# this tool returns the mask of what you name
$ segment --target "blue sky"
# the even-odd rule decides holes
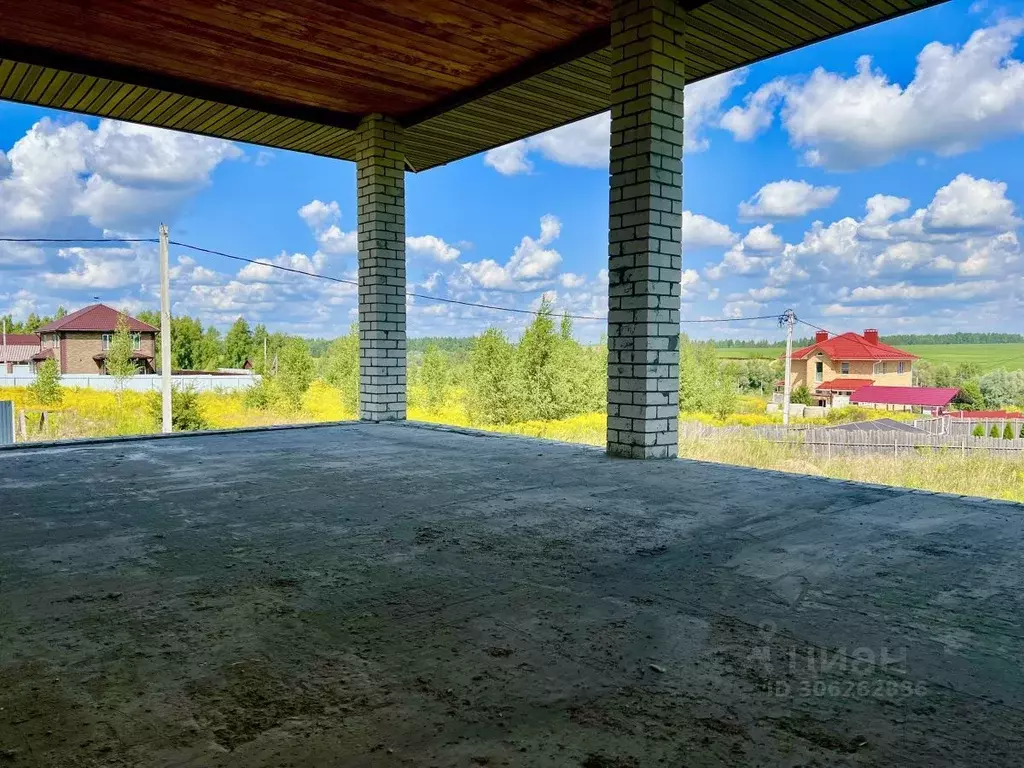
[[[686,93],[686,123],[683,318],[696,319],[772,314],[793,306],[800,315],[839,332],[877,325],[883,332],[1024,331],[1024,281],[1019,240],[1024,182],[1024,4],[958,0],[691,86]],[[0,235],[36,237],[154,236],[162,219],[176,240],[340,277],[355,277],[355,185],[354,164],[184,135],[0,102]],[[607,116],[601,116],[406,179],[410,291],[519,308],[535,307],[546,293],[559,309],[593,317],[606,314]],[[172,248],[174,310],[224,327],[240,314],[274,328],[314,336],[336,336],[354,320],[355,289]],[[132,311],[158,305],[154,247],[64,248],[0,246],[0,314],[50,313],[59,303],[72,309],[99,298]],[[524,317],[410,299],[409,334],[474,334],[492,323],[517,334]],[[777,337],[772,322],[687,326],[696,336]],[[601,320],[576,323],[580,336],[595,340],[605,327]]]

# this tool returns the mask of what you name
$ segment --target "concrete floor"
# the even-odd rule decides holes
[[[583,766],[1019,766],[1024,745],[1024,644],[1021,596],[1024,507],[696,463],[615,461],[584,447],[408,426],[356,424],[336,427],[0,452],[0,766]]]

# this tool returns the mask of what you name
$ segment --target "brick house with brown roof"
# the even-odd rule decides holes
[[[48,358],[56,359],[62,374],[106,374],[106,360],[108,350],[122,313],[103,304],[94,304],[86,307],[45,325],[38,330],[39,346],[31,360],[37,364]],[[140,373],[154,373],[155,342],[158,329],[131,316],[124,315],[133,337],[133,357],[137,361]]]

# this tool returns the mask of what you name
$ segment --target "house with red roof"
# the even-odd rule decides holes
[[[38,331],[38,343],[31,359],[34,366],[51,357],[56,360],[62,374],[106,374],[106,361],[108,351],[122,313],[103,304],[94,304],[67,315],[43,326]],[[133,339],[133,355],[140,373],[154,373],[155,343],[158,329],[131,316],[124,315]]]
[[[817,331],[813,344],[793,351],[791,358],[791,376],[793,389],[805,385],[820,405],[848,405],[852,395],[862,388],[874,385],[885,387],[912,387],[912,365],[917,356],[879,341],[878,329],[866,329],[863,334],[849,332],[833,336],[826,331]]]
[[[4,333],[0,339],[0,374],[5,373],[9,374],[14,373],[31,372],[34,367],[32,357],[40,351],[40,337],[36,334],[10,334]]]

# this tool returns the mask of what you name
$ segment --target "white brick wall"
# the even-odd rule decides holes
[[[406,295],[404,158],[402,128],[391,119],[378,115],[370,115],[359,126],[360,143],[357,156],[359,277],[360,419],[374,421],[406,419]]]
[[[610,178],[608,419],[607,448],[610,455],[634,458],[669,458],[677,455],[679,362],[683,115],[683,41],[686,14],[674,0],[613,0],[612,37],[612,114]]]

